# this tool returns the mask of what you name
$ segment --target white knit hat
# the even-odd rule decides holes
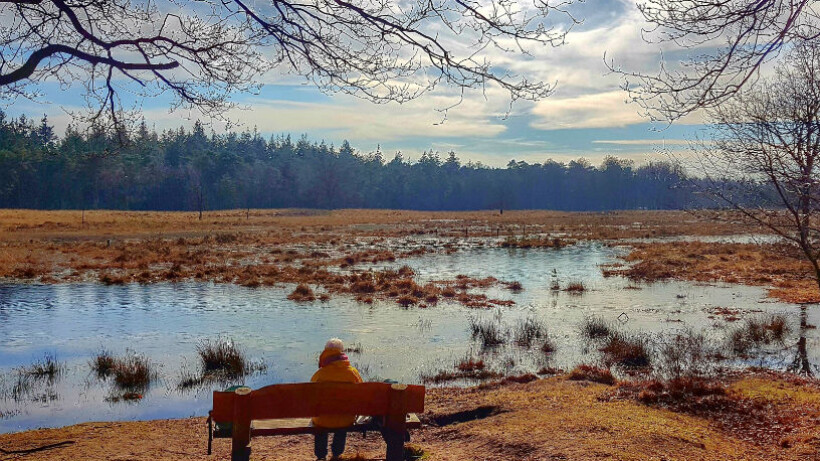
[[[332,338],[327,341],[327,342],[325,346],[325,349],[331,349],[340,351],[344,352],[344,344],[342,340],[338,338]]]

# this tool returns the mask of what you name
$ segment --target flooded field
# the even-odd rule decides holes
[[[437,253],[411,257],[371,268],[394,268],[406,264],[414,269],[418,283],[455,277],[461,274],[478,278],[490,276],[522,283],[521,292],[495,286],[484,291],[488,297],[514,301],[514,305],[475,310],[445,299],[426,308],[401,306],[377,299],[371,304],[358,303],[352,296],[302,303],[287,299],[293,285],[253,288],[230,284],[176,283],[105,285],[97,283],[0,285],[0,432],[66,425],[82,421],[148,419],[205,415],[210,406],[211,385],[180,388],[186,372],[197,367],[196,345],[203,340],[229,339],[245,351],[252,362],[265,367],[241,380],[253,387],[279,382],[306,381],[315,370],[317,356],[327,337],[338,336],[358,350],[348,354],[367,380],[391,379],[416,383],[440,370],[451,369],[466,356],[481,356],[492,370],[505,374],[531,372],[546,366],[567,369],[579,363],[599,360],[598,350],[580,337],[580,324],[594,315],[627,332],[641,331],[655,339],[686,328],[704,332],[715,345],[727,348],[724,366],[760,365],[784,370],[795,358],[798,336],[805,333],[808,359],[814,370],[820,365],[820,334],[817,329],[800,329],[800,307],[767,299],[764,288],[735,285],[680,282],[637,284],[619,276],[603,277],[600,265],[613,264],[625,250],[592,242],[553,249],[467,248],[452,254]],[[156,369],[156,379],[140,399],[121,401],[110,380],[97,379],[88,363],[103,348],[121,356],[131,351],[146,356]],[[775,313],[785,314],[791,327],[787,338],[748,359],[731,358],[728,342],[729,333],[745,319]],[[470,324],[493,321],[504,334],[528,318],[545,326],[556,350],[549,354],[509,343],[484,352],[471,335]],[[62,370],[52,379],[34,380],[21,389],[18,370],[43,358],[47,354],[54,355]],[[820,309],[808,308],[804,324],[820,325]],[[570,284],[581,284],[584,290],[568,291]]]

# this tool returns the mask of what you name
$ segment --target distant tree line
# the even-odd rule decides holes
[[[71,125],[60,138],[45,117],[38,122],[24,116],[13,119],[0,112],[0,208],[68,209],[179,210],[298,207],[321,208],[385,208],[431,210],[518,209],[593,210],[635,209],[676,209],[691,206],[697,199],[688,187],[676,187],[685,179],[683,171],[673,163],[663,161],[637,166],[631,161],[608,156],[599,167],[583,159],[562,163],[550,160],[540,163],[510,161],[505,168],[493,168],[474,162],[462,163],[453,151],[444,156],[432,151],[424,153],[416,162],[409,162],[399,153],[386,159],[381,152],[359,153],[346,141],[337,148],[324,142],[312,142],[304,136],[294,142],[288,135],[264,139],[257,131],[209,135],[198,121],[190,131],[182,128],[156,133],[143,122],[125,144],[102,128],[81,132]]]

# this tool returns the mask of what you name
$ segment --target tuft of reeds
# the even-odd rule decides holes
[[[229,339],[221,339],[213,341],[205,339],[199,342],[196,347],[202,369],[205,374],[212,373],[219,373],[229,376],[244,376],[248,368],[247,361],[243,352]]]
[[[473,318],[470,318],[470,324],[471,336],[473,340],[479,340],[483,349],[492,348],[502,345],[506,342],[506,336],[497,323],[492,321],[484,321]]]
[[[580,364],[571,371],[568,376],[568,380],[581,381],[588,381],[611,385],[615,384],[616,380],[609,369],[585,364]]]
[[[131,354],[124,358],[117,361],[112,371],[115,385],[120,389],[137,390],[145,389],[149,387],[155,375],[151,369],[151,365],[147,358],[135,354]]]
[[[91,368],[98,378],[105,378],[111,375],[114,369],[117,364],[117,360],[113,356],[108,350],[102,349],[92,360],[90,363]]]
[[[604,355],[604,359],[607,364],[620,366],[624,368],[645,368],[650,366],[651,358],[648,343],[644,336],[640,335],[627,336],[626,334],[619,332],[613,332],[607,339],[604,345],[599,349]]]
[[[557,349],[555,344],[549,337],[545,337],[540,347],[540,350],[545,354],[550,354],[556,351],[556,349]]]
[[[526,348],[530,348],[535,342],[547,338],[547,330],[545,326],[536,319],[529,317],[524,320],[519,322],[514,329],[514,341],[516,345]]]
[[[63,367],[58,363],[54,354],[46,353],[43,358],[35,362],[29,366],[18,370],[18,374],[23,374],[36,379],[48,379],[52,380],[62,373]]]
[[[571,294],[581,294],[586,291],[586,287],[582,281],[570,281],[564,291],[565,291]]]
[[[773,343],[783,343],[791,328],[785,317],[781,314],[776,314],[763,318],[751,318],[746,320],[743,325],[735,329],[730,332],[729,339],[733,352],[739,355],[746,355],[750,349],[756,348]]]
[[[591,316],[586,318],[581,322],[580,331],[582,337],[588,340],[596,340],[608,337],[612,334],[612,330],[608,322],[605,321],[602,317],[596,316]]]
[[[472,356],[468,356],[461,360],[457,365],[457,370],[464,372],[470,372],[478,370],[483,370],[487,367],[483,359],[476,359]]]

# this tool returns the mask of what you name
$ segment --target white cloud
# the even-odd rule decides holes
[[[583,94],[574,97],[564,98],[554,97],[538,102],[530,112],[537,117],[531,122],[530,126],[537,129],[547,130],[577,128],[597,128],[620,127],[646,122],[637,112],[635,106],[627,106],[625,101],[626,95],[621,91],[615,90],[602,93]]]
[[[593,140],[592,143],[597,144],[623,145],[630,146],[652,145],[675,146],[687,146],[692,142],[684,139],[631,139],[629,140],[625,139],[623,140]]]

